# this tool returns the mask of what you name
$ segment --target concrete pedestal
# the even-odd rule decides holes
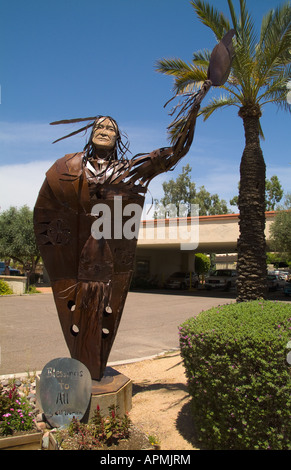
[[[132,406],[132,381],[127,377],[114,369],[110,367],[106,367],[103,378],[99,381],[92,380],[92,388],[91,399],[87,410],[82,420],[82,422],[88,423],[98,406],[99,406],[101,415],[105,417],[109,415],[109,408],[114,406],[118,416],[122,416],[131,410]]]

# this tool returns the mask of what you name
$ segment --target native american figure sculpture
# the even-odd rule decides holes
[[[197,115],[203,98],[212,85],[217,86],[225,82],[229,73],[233,50],[231,40],[234,32],[229,32],[213,51],[207,80],[198,93],[190,95],[176,119],[185,119],[174,146],[156,150],[148,154],[140,154],[129,160],[126,156],[127,146],[123,144],[118,126],[114,119],[107,116],[59,121],[53,124],[91,120],[90,124],[64,138],[92,127],[90,138],[83,151],[67,155],[57,160],[47,173],[34,208],[34,224],[36,239],[49,276],[62,329],[71,356],[86,365],[95,381],[102,378],[117,331],[133,273],[137,236],[125,236],[122,228],[131,214],[131,204],[139,207],[141,213],[148,185],[155,176],[172,168],[188,151],[192,143]],[[110,234],[100,237],[94,233],[94,223],[101,227],[105,215],[110,218]]]

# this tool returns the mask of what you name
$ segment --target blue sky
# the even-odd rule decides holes
[[[155,72],[155,64],[158,59],[178,57],[190,62],[194,51],[206,48],[212,49],[216,43],[212,32],[199,22],[189,0],[34,0],[2,0],[0,13],[0,77],[1,93],[0,116],[0,210],[5,210],[12,205],[20,207],[25,204],[33,207],[46,171],[56,159],[68,153],[82,150],[87,138],[81,135],[56,144],[51,142],[76,128],[71,126],[49,126],[50,121],[103,114],[114,116],[122,131],[126,132],[130,140],[132,153],[147,152],[168,145],[166,126],[171,122],[168,108],[164,109],[165,102],[172,97],[172,79]],[[197,122],[194,142],[189,153],[178,165],[174,171],[158,176],[152,183],[147,201],[163,196],[162,182],[176,177],[188,162],[192,168],[192,179],[198,188],[203,185],[212,193],[216,193],[227,201],[237,194],[240,161],[244,145],[243,121],[237,116],[237,107],[217,112],[205,123],[201,119]],[[285,192],[291,192],[290,115],[270,105],[265,108],[261,122],[266,138],[262,145],[267,168],[267,177],[277,174]],[[275,0],[258,0],[247,3],[259,27],[263,14],[283,2]],[[212,0],[214,6],[228,14],[227,0]],[[238,6],[238,0],[233,3]]]

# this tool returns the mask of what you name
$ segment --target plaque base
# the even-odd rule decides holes
[[[91,399],[87,410],[82,420],[83,423],[88,423],[93,416],[98,405],[100,409],[100,412],[103,417],[108,416],[110,407],[115,407],[116,415],[122,416],[131,410],[132,406],[132,381],[127,377],[114,369],[110,367],[106,367],[104,375],[100,381],[92,380],[92,384]]]

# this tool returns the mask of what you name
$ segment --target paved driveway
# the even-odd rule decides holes
[[[178,347],[178,327],[182,322],[208,308],[220,304],[234,302],[234,296],[222,293],[217,296],[209,294],[202,295],[198,292],[194,293],[173,293],[159,291],[148,293],[129,292],[124,311],[115,342],[109,358],[109,363],[113,363],[151,356]],[[57,357],[70,356],[60,326],[52,294],[36,294],[34,295],[0,297],[0,375],[42,370],[46,363]]]

